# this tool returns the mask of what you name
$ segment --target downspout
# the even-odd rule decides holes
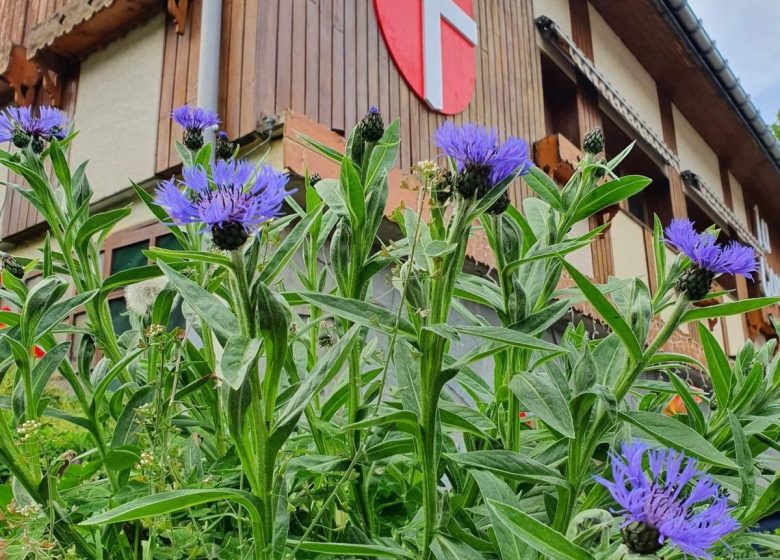
[[[222,15],[222,0],[202,0],[202,8],[200,32],[200,43],[198,65],[197,105],[202,108],[216,113],[218,109],[218,103],[221,31]],[[205,130],[204,135],[204,141],[208,143],[214,140],[215,130]]]

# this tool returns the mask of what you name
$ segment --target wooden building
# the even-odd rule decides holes
[[[464,109],[447,118],[419,97],[401,72],[377,18],[377,5],[392,1],[410,11],[421,10],[422,0],[222,0],[218,108],[229,136],[240,138],[247,155],[267,150],[270,163],[302,173],[305,167],[329,175],[334,170],[299,143],[300,131],[337,146],[370,105],[377,105],[387,119],[402,118],[402,151],[388,213],[410,194],[399,188],[402,174],[416,162],[434,156],[431,134],[445,118],[494,126],[501,136],[521,135],[533,146],[535,163],[562,182],[579,156],[580,138],[595,125],[606,129],[608,157],[636,138],[638,146],[619,171],[652,176],[653,184],[639,196],[592,219],[583,229],[609,221],[612,226],[592,246],[570,256],[591,278],[602,283],[610,276],[642,276],[653,286],[650,220],[687,216],[702,225],[718,223],[727,238],[751,244],[762,253],[762,275],[757,283],[726,279],[722,287],[733,291],[725,299],[780,292],[780,230],[767,218],[780,210],[780,149],[684,0],[452,0],[476,25],[473,92]],[[181,135],[169,118],[172,108],[197,101],[201,19],[204,0],[0,0],[0,104],[53,104],[69,112],[81,132],[69,154],[72,161],[90,160],[88,171],[97,207],[115,206],[133,200],[128,178],[150,187],[161,177],[176,173],[180,164],[172,142]],[[106,273],[137,265],[144,247],[169,242],[163,228],[138,204],[108,245],[103,259]],[[35,255],[45,227],[36,211],[14,191],[6,190],[0,223],[0,241],[14,253]],[[773,336],[768,320],[771,309],[745,317],[734,317],[708,325],[732,355],[746,339]],[[694,332],[679,332],[671,343],[684,352],[695,348]],[[476,241],[470,256],[489,266],[487,251]],[[515,202],[532,194],[518,181],[514,187]],[[443,34],[453,32],[443,19]],[[409,35],[421,30],[410,24]]]

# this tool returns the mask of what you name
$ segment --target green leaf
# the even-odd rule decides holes
[[[629,411],[618,413],[621,419],[632,424],[662,444],[685,452],[690,456],[695,457],[708,464],[734,470],[740,468],[731,459],[717,449],[703,437],[692,429],[677,420],[656,413],[643,411]]]
[[[180,274],[164,263],[160,262],[159,266],[170,282],[181,295],[184,300],[197,312],[201,319],[209,325],[222,344],[226,344],[227,340],[236,333],[240,332],[238,320],[222,301],[213,294],[207,291],[194,282]]]
[[[594,284],[589,281],[574,265],[562,259],[563,265],[588,300],[621,340],[632,358],[637,362],[642,358],[642,349],[631,328],[616,309]]]
[[[517,397],[521,403],[524,410],[533,414],[554,430],[569,438],[575,438],[574,425],[570,410],[566,399],[558,386],[550,376],[545,371],[530,371],[519,373],[513,376],[509,384],[509,388]]]
[[[707,363],[709,375],[713,384],[713,388],[718,405],[725,408],[729,406],[731,390],[731,381],[732,371],[727,357],[721,348],[718,342],[707,328],[703,324],[698,323],[698,330]]]
[[[93,215],[85,221],[78,231],[75,242],[75,247],[80,255],[86,255],[86,247],[89,241],[95,234],[100,233],[102,238],[106,237],[113,226],[126,217],[132,212],[132,207],[125,207]]]
[[[104,280],[100,290],[101,295],[105,296],[109,294],[113,291],[129,285],[148,280],[161,276],[162,272],[157,265],[149,265],[123,270],[115,273],[108,277]]]
[[[58,368],[67,355],[71,343],[66,341],[59,344],[46,352],[45,356],[38,361],[32,371],[32,378],[34,385],[34,397],[36,401],[40,399],[47,383],[51,376]]]
[[[84,521],[79,525],[86,526],[96,526],[135,520],[164,514],[216,501],[228,500],[233,501],[247,509],[254,521],[259,525],[260,515],[256,498],[244,491],[229,489],[185,489],[158,493],[138,498],[101,514],[95,515]]]
[[[523,179],[526,183],[534,192],[538,194],[541,199],[557,210],[562,211],[563,207],[559,189],[557,185],[546,173],[536,166],[532,166],[527,174],[523,175]]]
[[[704,307],[696,307],[691,309],[684,314],[682,318],[682,322],[687,322],[747,313],[759,309],[779,303],[780,303],[780,297],[762,297],[725,303]]]
[[[143,252],[151,259],[165,262],[170,264],[188,260],[210,264],[215,264],[229,270],[233,270],[233,265],[230,258],[217,253],[206,251],[195,251],[171,250],[158,247],[154,247]]]
[[[447,458],[466,467],[486,470],[506,479],[537,483],[541,482],[563,487],[568,486],[558,471],[539,462],[521,453],[507,450],[500,450],[485,450],[446,454]]]
[[[554,344],[545,341],[539,338],[520,332],[502,327],[486,326],[457,326],[456,329],[460,334],[469,335],[512,346],[529,350],[535,350],[559,354],[564,352],[564,349]]]
[[[141,448],[135,445],[126,445],[115,448],[109,451],[104,458],[103,462],[107,469],[117,472],[130,468],[140,460],[140,456]]]
[[[478,485],[484,501],[491,500],[515,507],[520,509],[520,503],[516,494],[507,484],[492,473],[475,469],[469,469],[469,473]],[[529,547],[523,540],[516,536],[512,530],[504,524],[494,511],[488,510],[495,535],[498,551],[502,560],[520,560],[528,557]]]
[[[305,134],[295,131],[299,139],[323,156],[340,165],[343,157],[343,154],[334,149],[333,149],[326,145],[321,143]]]
[[[493,500],[487,499],[486,504],[492,518],[494,517],[511,530],[513,534],[546,557],[555,560],[596,560],[589,552],[568,540],[565,536],[515,507]]]
[[[267,284],[272,283],[282,271],[298,250],[306,238],[308,232],[321,216],[322,210],[322,206],[309,211],[305,217],[301,219],[283,240],[274,250],[270,258],[260,266],[260,272],[259,276],[261,281]]]
[[[457,541],[440,534],[436,534],[430,546],[431,551],[437,560],[485,560],[483,556],[465,543],[461,541]]]
[[[300,550],[322,554],[328,556],[349,556],[372,557],[387,557],[403,559],[409,559],[414,558],[401,549],[391,548],[385,546],[365,544],[341,543],[334,543],[307,541],[299,541],[289,540],[288,544],[294,547],[298,547]]]
[[[420,392],[420,366],[419,353],[416,352],[406,340],[398,340],[395,344],[393,359],[397,381],[398,388],[404,409],[410,411],[419,417],[422,408]]]
[[[375,181],[383,171],[388,172],[395,162],[400,146],[400,119],[396,118],[387,126],[381,139],[377,142],[372,151],[370,157],[367,170],[365,184],[368,188],[372,187]]]
[[[328,383],[337,375],[348,356],[361,330],[359,326],[353,326],[325,355],[318,359],[316,364],[309,374],[301,383],[293,395],[276,415],[277,419],[271,434],[271,445],[281,446],[294,428],[305,408],[312,398],[320,393],[324,387]]]
[[[238,389],[243,383],[248,371],[257,360],[263,341],[257,338],[249,339],[243,336],[237,334],[228,339],[220,363],[221,376],[231,388]]]
[[[629,175],[608,182],[595,188],[586,195],[582,200],[573,218],[573,222],[577,222],[590,216],[601,210],[635,195],[643,190],[653,181],[650,178],[636,175]]]
[[[350,223],[353,231],[360,231],[365,219],[366,211],[364,194],[359,172],[355,166],[351,158],[345,156],[342,160],[340,172],[339,185],[343,198],[347,203],[347,207],[350,217]]]
[[[680,379],[678,375],[672,371],[667,371],[670,380],[683,401],[688,417],[691,421],[696,432],[702,435],[706,434],[706,421],[702,412],[692,396],[690,387],[687,383]]]
[[[743,526],[750,526],[766,516],[776,512],[780,506],[780,476],[776,476],[774,479],[759,497],[755,504],[748,514],[743,517]]]
[[[741,507],[749,508],[753,502],[756,484],[753,457],[748,440],[739,421],[731,411],[727,411],[734,444],[736,461],[739,466],[739,473],[742,483],[739,505]]]
[[[367,302],[335,295],[322,294],[317,292],[302,292],[297,294],[304,300],[340,318],[350,321],[386,334],[392,334],[397,328],[400,333],[416,339],[416,332],[411,323],[394,313],[382,307]]]

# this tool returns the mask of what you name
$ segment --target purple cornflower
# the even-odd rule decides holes
[[[216,126],[221,122],[215,113],[196,106],[184,105],[173,110],[171,119],[184,129],[184,143],[187,148],[193,151],[199,150],[204,144],[203,133],[204,129]]]
[[[503,144],[499,144],[495,130],[489,130],[472,123],[467,123],[458,128],[452,121],[446,121],[437,130],[434,135],[435,144],[448,156],[455,160],[459,174],[455,182],[458,192],[467,199],[475,194],[482,196],[516,170],[522,175],[528,172],[532,164],[529,158],[527,142],[511,136]]]
[[[283,200],[291,192],[284,189],[290,177],[265,165],[254,166],[248,162],[218,160],[211,165],[211,178],[203,167],[184,168],[183,181],[167,180],[159,184],[155,197],[156,203],[166,209],[175,223],[182,225],[192,223],[202,223],[205,230],[211,231],[215,245],[220,249],[231,250],[239,248],[248,238],[249,231],[279,214]],[[181,185],[186,187],[185,193],[178,189]]]
[[[715,543],[740,526],[730,515],[726,496],[717,483],[699,469],[696,460],[686,458],[684,454],[668,449],[652,449],[640,442],[622,444],[622,455],[610,452],[610,460],[614,483],[598,476],[595,480],[603,485],[622,508],[625,519],[621,530],[624,542],[634,553],[653,554],[667,542],[684,553],[699,558],[710,559],[709,551]],[[645,474],[643,464],[646,456],[651,473]]]
[[[694,224],[688,219],[674,219],[665,231],[667,242],[690,258],[697,267],[718,274],[738,274],[749,278],[756,269],[756,261],[754,249],[734,241],[724,246],[716,243],[715,235],[707,232],[698,233],[694,229]]]
[[[695,232],[692,222],[686,219],[674,219],[665,230],[666,241],[689,258],[694,266],[684,272],[677,281],[677,288],[692,300],[700,300],[706,296],[715,277],[721,274],[738,274],[749,278],[756,269],[756,257],[753,249],[733,241],[725,246],[717,243],[714,235],[707,232]]]
[[[68,119],[66,114],[56,108],[44,106],[38,108],[36,117],[30,107],[11,107],[0,113],[0,142],[13,142],[15,146],[22,149],[30,145],[32,150],[36,153],[43,151],[43,142],[55,138],[62,141],[67,135]]]

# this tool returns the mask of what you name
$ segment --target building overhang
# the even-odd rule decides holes
[[[27,56],[46,67],[60,71],[125,33],[130,29],[162,11],[166,5],[160,0],[94,0],[90,2],[73,2],[32,28],[26,39]]]
[[[705,140],[725,162],[730,170],[754,199],[771,206],[774,211],[780,210],[780,199],[772,195],[780,190],[780,163],[743,112],[735,103],[702,55],[697,50],[685,31],[681,28],[663,0],[638,0],[634,2],[616,2],[612,0],[591,0],[594,7],[654,79]]]

